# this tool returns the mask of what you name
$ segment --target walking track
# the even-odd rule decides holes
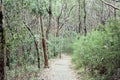
[[[50,68],[49,69],[45,69],[42,73],[42,75],[41,73],[38,80],[77,80],[75,71],[73,70],[71,62],[71,57],[66,55],[62,55],[62,58],[61,59],[57,59],[53,60],[54,61],[50,64]]]

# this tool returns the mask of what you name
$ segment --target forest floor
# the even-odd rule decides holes
[[[63,53],[61,58],[57,58],[53,59],[50,63],[50,68],[46,69],[43,70],[38,76],[39,76],[38,80],[79,80],[77,78],[76,71],[75,71],[71,62],[71,56],[65,55]]]

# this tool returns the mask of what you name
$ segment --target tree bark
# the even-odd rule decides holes
[[[102,7],[101,5],[102,8],[100,17],[100,21],[102,25],[105,25],[105,19],[103,11],[104,13],[104,6],[102,1],[101,3]]]
[[[5,63],[4,65],[5,61],[5,57],[4,59],[5,53],[5,42],[4,31],[3,24],[2,20],[3,20],[2,7],[2,0],[0,0],[0,80],[5,80]]]
[[[7,47],[6,52],[6,66],[8,66],[9,70],[11,69],[10,60],[11,59],[10,56],[10,49],[11,48]]]
[[[103,0],[99,0],[101,1],[105,4],[112,7],[113,8],[117,10],[120,10],[119,8],[114,5],[111,4]]]
[[[114,1],[114,5],[107,2],[103,0],[101,0],[103,3],[107,5],[112,7],[114,10],[114,17],[116,21],[117,15],[117,10],[120,10],[117,6],[116,4],[116,0]]]
[[[117,18],[117,10],[118,9],[114,8],[114,15],[115,21]],[[116,1],[114,1],[114,5],[117,6],[116,3]]]
[[[83,1],[84,11],[84,31],[85,37],[87,35],[87,31],[86,22],[86,0]]]
[[[49,35],[48,37],[51,27],[52,15],[52,2],[53,1],[49,0],[49,8],[48,12],[49,16],[49,23],[46,33],[46,39],[49,40]]]
[[[40,55],[38,45],[35,37],[33,33],[29,27],[25,24],[25,22],[23,23],[27,26],[26,27],[32,36],[33,36],[35,48],[36,48],[37,56],[38,64],[38,68],[40,68]]]
[[[44,56],[44,68],[49,68],[48,62],[48,58],[47,49],[46,42],[44,34],[43,26],[42,21],[42,15],[40,15],[40,21],[41,27],[42,39],[42,44]]]
[[[49,40],[49,35],[51,27],[52,15],[52,0],[49,0],[49,8],[48,12],[49,16],[49,24],[46,31],[46,39]],[[47,44],[47,51],[49,57],[48,43]]]
[[[79,21],[78,32],[81,33],[81,9],[80,4],[80,0],[78,0],[78,5],[79,3],[78,10],[78,19]]]

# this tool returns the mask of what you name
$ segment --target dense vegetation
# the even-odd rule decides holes
[[[119,9],[120,1],[118,0],[0,0],[0,80],[36,80],[38,76],[36,75],[40,72],[45,68],[49,68],[49,63],[51,59],[59,56],[60,58],[62,53],[66,53],[71,54],[73,62],[75,65],[79,74],[83,76],[83,80],[119,80],[120,78],[120,26],[120,16],[119,12],[120,8]]]
[[[101,24],[97,30],[94,30],[87,34],[87,36],[81,36],[80,39],[78,39],[73,42],[73,46],[74,52],[73,61],[76,65],[78,69],[85,68],[86,72],[88,72],[91,76],[95,78],[91,79],[92,80],[96,79],[99,80],[114,80],[116,77],[116,80],[118,80],[120,75],[117,73],[119,73],[120,61],[120,42],[119,44],[120,36],[120,26],[119,28],[120,22],[118,21],[111,21],[113,22],[109,22],[109,24],[105,26]]]

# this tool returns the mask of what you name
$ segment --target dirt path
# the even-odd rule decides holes
[[[42,73],[39,78],[39,80],[77,80],[76,77],[75,71],[72,69],[71,58],[71,57],[66,55],[62,55],[62,58],[60,59],[55,59],[51,64],[49,69],[45,69]]]

